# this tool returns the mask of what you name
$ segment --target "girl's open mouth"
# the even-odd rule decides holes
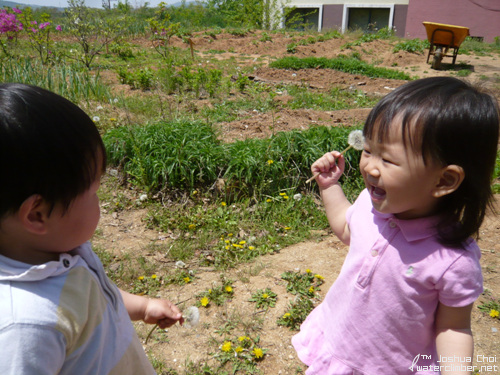
[[[386,194],[385,190],[382,189],[378,187],[372,186],[371,186],[370,190],[370,194],[372,198],[376,200],[380,200],[385,198]]]

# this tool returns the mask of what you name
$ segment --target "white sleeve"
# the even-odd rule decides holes
[[[32,324],[25,323],[21,324],[12,324],[5,327],[0,331],[0,374],[5,375],[51,375],[58,374],[64,363],[65,357],[65,340],[62,333],[52,328]]]

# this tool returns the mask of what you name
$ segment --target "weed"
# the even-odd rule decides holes
[[[407,52],[423,54],[425,49],[429,48],[430,44],[428,40],[423,40],[416,38],[415,39],[409,40],[404,40],[400,41],[395,45],[393,49],[393,53],[396,53],[400,51],[405,51]]]
[[[332,69],[354,74],[362,74],[370,77],[374,77],[394,79],[411,80],[412,78],[408,75],[404,73],[389,69],[376,67],[354,58],[340,57],[332,59],[311,57],[301,58],[292,56],[279,59],[271,63],[269,67],[281,69],[291,69],[295,70],[304,69]]]
[[[266,310],[271,307],[275,307],[276,302],[277,298],[277,294],[272,291],[271,289],[267,288],[263,290],[258,290],[254,293],[252,295],[251,299],[248,300],[251,302],[255,302],[256,304],[256,308],[258,309],[262,308]]]
[[[486,293],[483,293],[483,297],[484,297],[488,300],[486,301],[482,301],[482,303],[477,306],[479,310],[489,314],[489,316],[495,319],[499,319],[500,321],[500,299],[496,300]]]
[[[314,308],[314,304],[310,299],[303,296],[297,296],[294,302],[289,303],[288,307],[285,313],[276,321],[279,326],[284,326],[289,328],[292,330],[298,330],[300,326],[312,310]]]
[[[225,276],[221,274],[221,285],[217,285],[212,287],[197,295],[198,301],[197,305],[200,307],[209,307],[212,303],[218,306],[223,305],[227,300],[232,298],[234,292],[232,285],[233,281],[225,278]]]

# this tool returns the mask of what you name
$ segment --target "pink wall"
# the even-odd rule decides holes
[[[409,0],[407,21],[405,31],[405,37],[412,39],[415,38],[427,39],[425,29],[422,23],[423,21],[449,24],[468,27],[470,30],[470,36],[484,37],[485,42],[492,43],[495,37],[500,35],[500,0]]]

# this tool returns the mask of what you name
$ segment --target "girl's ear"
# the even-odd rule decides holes
[[[41,195],[34,194],[26,199],[22,204],[18,212],[19,219],[26,230],[34,234],[45,234],[47,231],[47,223],[50,211],[50,208]]]
[[[457,165],[449,165],[444,168],[441,171],[438,183],[433,191],[433,195],[436,199],[452,193],[458,189],[464,179],[465,175],[463,168]]]

